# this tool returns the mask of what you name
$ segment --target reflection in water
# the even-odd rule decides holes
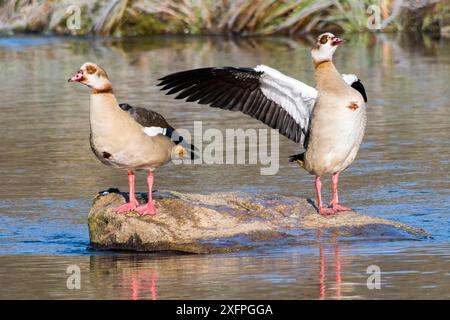
[[[129,274],[124,274],[122,280],[122,287],[126,288],[131,286],[131,295],[125,295],[120,298],[122,299],[129,299],[133,300],[146,299],[157,300],[157,282],[158,278],[155,274],[155,270],[151,269],[145,269],[143,270],[134,271]]]
[[[133,268],[127,272],[123,272],[122,277],[122,283],[121,287],[124,289],[120,297],[122,299],[128,299],[132,300],[147,299],[155,300],[158,298],[157,293],[157,283],[158,279],[157,274],[155,269],[143,268],[144,269],[138,268],[140,269]],[[130,288],[132,291],[125,290],[125,288]]]
[[[145,256],[137,256],[129,255],[129,260],[124,256],[110,255],[112,256],[92,256],[90,259],[90,277],[92,282],[97,286],[101,287],[106,283],[110,283],[115,284],[109,290],[113,290],[112,294],[115,299],[136,300],[140,300],[147,299],[154,300],[158,299],[158,269],[149,264],[145,263],[146,259]]]
[[[14,46],[15,38],[0,38],[0,68],[9,78],[0,85],[2,101],[0,108],[0,250],[0,297],[164,299],[171,298],[278,298],[282,299],[372,297],[448,297],[449,233],[450,191],[448,187],[450,110],[447,91],[450,78],[450,42],[414,37],[366,34],[350,38],[336,55],[336,64],[342,72],[356,72],[364,82],[369,96],[368,125],[365,138],[357,159],[342,180],[344,203],[371,215],[393,219],[424,229],[434,236],[434,242],[403,242],[390,253],[390,243],[377,243],[368,247],[360,242],[344,243],[336,236],[319,233],[317,247],[284,248],[229,255],[198,256],[118,255],[98,255],[87,250],[88,236],[86,217],[93,194],[109,187],[125,188],[123,174],[103,166],[94,159],[89,146],[89,96],[84,88],[67,86],[67,77],[85,61],[96,61],[108,69],[120,101],[149,107],[165,116],[174,127],[192,129],[194,121],[202,120],[204,129],[266,128],[257,121],[239,114],[178,101],[163,95],[155,85],[158,77],[178,70],[217,65],[253,66],[264,63],[307,83],[313,84],[313,68],[310,62],[309,44],[294,39],[274,38],[240,39],[211,37],[161,37],[126,39],[42,39],[38,45],[26,46],[26,39]],[[168,166],[159,170],[158,189],[205,193],[221,191],[270,192],[311,198],[312,177],[286,161],[287,156],[299,152],[298,146],[280,136],[280,169],[278,175],[261,177],[259,166],[182,166]],[[65,289],[65,269],[68,263],[79,264],[84,272],[83,289],[78,293]],[[386,284],[381,291],[366,289],[366,272],[369,263],[381,266]],[[137,190],[145,190],[145,179],[138,177]],[[48,256],[20,256],[20,254],[40,254]],[[47,255],[72,255],[51,257]]]
[[[162,289],[165,293],[162,298],[166,298],[167,291],[171,290],[171,298],[177,298],[176,294],[182,294],[181,298],[196,299],[195,291],[192,296],[188,292],[194,287],[197,291],[202,284],[195,285],[196,281],[204,276],[210,276],[213,281],[231,281],[232,291],[248,290],[250,295],[252,288],[260,282],[266,286],[268,290],[274,290],[269,284],[277,284],[290,283],[294,286],[300,284],[307,289],[305,297],[316,299],[341,299],[342,276],[340,249],[338,238],[336,231],[330,234],[319,229],[316,234],[317,246],[311,247],[302,257],[297,253],[292,252],[286,261],[284,255],[280,262],[273,264],[265,256],[263,259],[247,257],[243,264],[240,255],[232,256],[217,255],[213,256],[194,256],[190,255],[175,257],[157,257],[149,258],[144,255],[115,256],[93,255],[90,259],[90,273],[94,273],[92,280],[99,288],[105,283],[114,283],[114,279],[119,278],[119,285],[115,286],[112,296],[116,298],[133,300],[148,299],[154,300],[159,299],[158,292],[158,287],[163,287]],[[248,289],[242,289],[242,281],[247,278],[253,279]],[[286,267],[291,270],[293,279],[289,280],[289,274],[281,275],[280,272]],[[231,280],[221,279],[222,271],[234,278]],[[264,295],[265,298],[277,298],[275,289],[271,296]],[[190,288],[187,292],[181,293],[182,287],[187,282],[186,288]],[[319,279],[309,284],[306,280],[310,277]],[[308,276],[300,274],[307,265]],[[168,287],[167,280],[171,282],[176,282],[175,287]],[[172,264],[183,263],[183,268],[176,268]],[[202,288],[206,295],[208,289]],[[205,286],[212,283],[205,281]],[[213,277],[215,273],[219,273],[217,277]],[[218,294],[226,295],[226,291]],[[200,298],[208,298],[207,295]],[[321,234],[325,235],[323,240]]]
[[[136,266],[130,267],[126,265],[121,269],[122,277],[120,293],[120,299],[129,299],[133,300],[146,299],[156,300],[158,298],[157,294],[158,282],[157,269],[146,267],[145,263],[146,259],[143,257],[140,268],[136,268]],[[339,244],[336,232],[332,233],[331,243],[334,260],[333,258],[327,267],[327,262],[325,248],[328,244],[321,241],[322,230],[318,229],[317,236],[319,263],[319,270],[318,274],[319,282],[319,292],[318,299],[326,299],[327,285],[334,285],[335,293],[329,297],[337,300],[342,298],[341,289],[342,284],[341,271],[341,261]],[[327,282],[327,270],[334,270],[334,283],[331,281]],[[270,281],[270,273],[265,281]],[[114,261],[120,264],[120,260],[111,259]]]
[[[450,299],[450,274],[447,269],[450,262],[450,249],[448,245],[434,245],[404,249],[403,243],[383,243],[384,253],[373,245],[339,243],[334,235],[322,233],[318,244],[307,246],[260,250],[235,254],[162,256],[157,254],[103,254],[87,256],[48,256],[34,255],[0,256],[0,299],[31,298],[56,299],[281,299],[359,299],[363,298],[408,299]],[[368,275],[366,271],[369,265],[378,265],[382,272],[382,285],[380,290],[368,290],[366,283]],[[81,267],[81,290],[68,290],[66,286],[67,277],[66,268],[74,264]]]
[[[325,282],[326,278],[326,266],[325,255],[323,245],[321,242],[319,242],[319,251],[320,261],[319,282],[320,288],[319,295],[320,299],[324,299],[325,298],[326,288]],[[321,241],[320,240],[321,231],[319,230],[318,229],[317,234],[318,241]]]
[[[341,299],[341,287],[342,283],[341,274],[341,261],[340,250],[339,245],[337,239],[335,239],[334,248],[334,252],[335,276],[336,290],[336,294],[335,294],[337,299]]]
[[[319,249],[320,266],[319,269],[319,299],[326,299],[327,279],[327,274],[326,255],[324,247],[324,244],[321,240],[322,230],[318,228],[317,233],[317,238]],[[339,243],[337,237],[337,233],[333,231],[332,236],[332,244],[334,256],[333,262],[334,266],[334,277],[335,293],[334,298],[338,299],[342,299],[341,290],[342,283],[341,272],[341,260]],[[329,265],[327,269],[331,269]]]

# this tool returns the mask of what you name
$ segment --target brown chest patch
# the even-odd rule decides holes
[[[359,108],[359,104],[358,106],[357,102],[351,101],[349,105],[346,107],[354,111],[355,110]]]

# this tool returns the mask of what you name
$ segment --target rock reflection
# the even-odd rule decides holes
[[[341,290],[346,281],[342,278],[343,268],[338,233],[319,229],[316,233],[317,244],[312,246],[307,251],[299,251],[293,248],[281,256],[245,254],[221,255],[171,255],[162,257],[154,254],[122,255],[94,255],[90,257],[90,283],[100,291],[107,292],[108,298],[139,300],[144,299],[189,299],[230,298],[236,296],[248,299],[254,297],[256,287],[260,299],[288,298],[295,299],[337,299],[346,298],[346,294],[353,294],[351,284],[347,285],[348,291]],[[288,294],[295,287],[295,294]]]

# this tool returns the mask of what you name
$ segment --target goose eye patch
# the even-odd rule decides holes
[[[325,35],[321,37],[319,41],[320,41],[321,44],[323,44],[327,43],[328,39],[328,37],[329,36]]]
[[[92,74],[96,72],[96,68],[94,66],[88,65],[87,67],[86,65],[86,70],[88,74]]]

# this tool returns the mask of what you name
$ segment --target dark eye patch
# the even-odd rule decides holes
[[[320,39],[319,42],[322,44],[326,44],[328,41],[328,37],[327,35],[323,35]]]
[[[86,70],[88,74],[92,74],[96,72],[96,68],[94,66],[90,65],[88,65],[87,67],[86,65]]]

